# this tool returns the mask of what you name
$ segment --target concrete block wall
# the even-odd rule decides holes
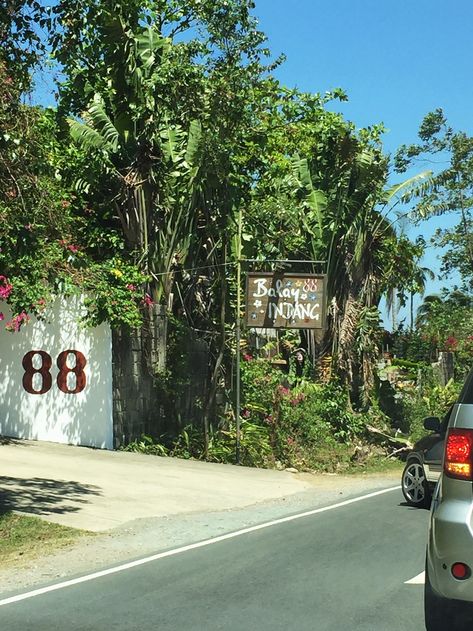
[[[155,375],[165,364],[166,315],[159,305],[153,305],[147,314],[142,328],[137,330],[122,328],[112,331],[113,408],[114,428],[114,448],[138,439],[144,434],[160,435],[164,422],[162,409],[155,387]]]

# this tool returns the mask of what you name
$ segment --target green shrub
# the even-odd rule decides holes
[[[348,394],[336,384],[318,384],[302,381],[298,386],[290,390],[283,387],[278,388],[278,405],[274,415],[268,421],[272,429],[272,442],[276,458],[287,466],[318,470],[336,470],[336,464],[345,459],[348,453],[352,453],[352,448],[345,445],[364,431],[364,422],[362,416],[349,411]]]
[[[347,470],[351,465],[354,453],[353,440],[360,442],[365,430],[367,416],[351,412],[347,391],[335,383],[321,384],[299,379],[294,387],[290,388],[285,374],[268,360],[255,360],[248,355],[242,363],[242,402],[240,432],[240,463],[247,466],[264,467],[282,466],[308,470],[327,471]],[[147,436],[128,446],[126,450],[185,458],[206,459],[212,462],[236,463],[236,426],[234,418],[229,415],[220,422],[219,427],[210,429],[208,450],[206,455],[202,426],[187,425],[176,437],[162,437],[162,442],[155,442]],[[377,423],[379,418],[375,415],[369,422]]]
[[[150,455],[167,456],[168,454],[168,449],[163,445],[154,441],[152,437],[144,435],[142,435],[140,440],[134,441],[125,446],[120,448],[120,450],[129,452],[142,453]]]
[[[428,433],[423,426],[423,420],[430,416],[436,416],[442,419],[449,409],[451,405],[455,402],[462,387],[462,383],[451,380],[444,387],[437,385],[433,386],[430,384],[423,389],[422,396],[418,393],[405,393],[402,398],[402,403],[406,426],[406,431],[410,436],[411,440],[415,442]]]
[[[272,414],[274,408],[278,386],[285,380],[285,375],[279,368],[275,368],[269,360],[259,360],[254,359],[249,355],[244,355],[241,365],[242,405],[244,415],[248,411],[256,414],[262,421],[266,415]]]

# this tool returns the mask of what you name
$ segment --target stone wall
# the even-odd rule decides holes
[[[438,356],[438,361],[432,364],[432,369],[433,367],[435,377],[442,387],[445,387],[449,380],[454,378],[454,353],[441,351]]]
[[[137,330],[117,329],[112,332],[113,397],[114,439],[115,448],[140,438],[142,434],[159,435],[164,429],[163,410],[155,386],[154,374],[165,367],[166,315],[160,305],[153,305],[149,309],[142,327]]]

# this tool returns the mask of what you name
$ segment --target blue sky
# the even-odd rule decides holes
[[[443,108],[451,126],[473,135],[473,83],[471,76],[473,57],[473,2],[466,0],[336,0],[322,2],[317,0],[256,0],[255,14],[259,20],[259,26],[269,37],[269,46],[275,55],[284,53],[287,59],[276,75],[286,85],[313,92],[324,92],[340,86],[348,93],[349,101],[335,107],[358,127],[381,123],[388,129],[384,139],[385,150],[392,154],[400,144],[415,142],[418,127],[425,114],[438,107]],[[428,239],[437,226],[447,225],[453,218],[443,217],[417,227],[406,227],[410,237],[421,233]],[[436,249],[429,248],[424,263],[435,271],[439,268]],[[442,285],[451,286],[457,278],[430,282],[426,292],[436,292]],[[395,182],[406,176],[394,176]],[[419,166],[419,171],[429,167]]]

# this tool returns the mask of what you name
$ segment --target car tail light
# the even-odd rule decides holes
[[[473,430],[469,429],[451,428],[448,433],[445,447],[444,470],[447,476],[458,479],[473,480]]]
[[[455,578],[459,580],[463,580],[468,579],[471,575],[471,571],[468,565],[461,562],[453,563],[451,570],[452,574]]]

